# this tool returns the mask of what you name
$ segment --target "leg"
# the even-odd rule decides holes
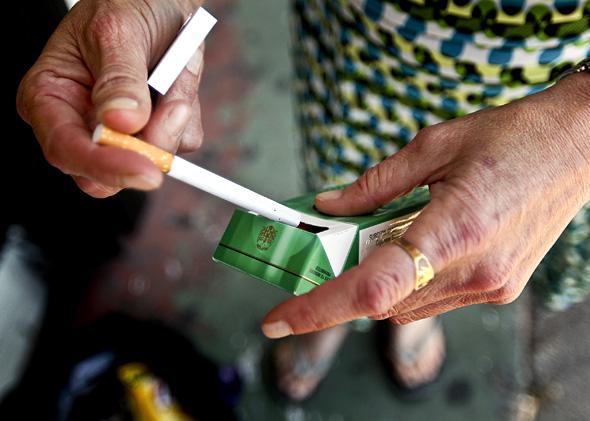
[[[386,343],[382,344],[384,353],[392,379],[401,390],[407,394],[414,394],[434,382],[439,377],[446,356],[445,339],[440,319],[436,318],[428,318],[407,325],[397,326],[387,322],[386,331]]]
[[[291,401],[300,402],[310,397],[327,374],[338,351],[348,332],[346,324],[319,332],[300,336],[293,336],[279,341],[276,346],[272,355],[273,359],[276,386],[281,394]]]

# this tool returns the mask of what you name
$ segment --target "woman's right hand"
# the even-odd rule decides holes
[[[145,158],[133,152],[94,145],[91,140],[91,132],[98,122],[124,133],[134,134],[140,132],[142,138],[172,152],[193,150],[199,147],[203,138],[197,92],[203,65],[203,48],[199,50],[166,95],[159,98],[153,110],[147,80],[148,70],[152,68],[173,40],[184,21],[202,2],[193,0],[81,0],[67,15],[51,37],[37,61],[22,80],[17,97],[17,109],[22,118],[31,125],[49,163],[72,176],[82,190],[94,197],[107,197],[124,188],[153,189],[160,185],[163,177],[159,170]]]

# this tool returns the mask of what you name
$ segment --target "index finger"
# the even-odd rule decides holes
[[[413,260],[404,250],[395,245],[391,244],[378,248],[356,267],[302,296],[291,299],[275,307],[265,318],[262,329],[266,336],[274,338],[320,330],[363,317],[372,317],[385,318],[392,307],[410,295],[414,291],[416,275]],[[435,197],[403,236],[418,248],[429,260],[436,274],[467,252],[475,245],[469,243],[471,237],[470,230],[476,229],[469,216],[445,201],[436,200]],[[426,300],[436,300],[436,296],[427,296]],[[437,282],[436,276],[431,282]],[[422,304],[427,305],[430,301]]]
[[[372,316],[384,312],[396,302],[400,301],[412,292],[413,268],[408,257],[398,246],[388,245],[375,250],[358,266],[327,282],[308,293],[282,303],[273,309],[266,317],[263,323],[262,330],[267,337],[277,338],[293,334],[301,334],[325,329],[346,322],[368,316]]]
[[[162,174],[149,160],[135,153],[120,149],[100,146],[92,143],[90,130],[80,114],[73,106],[58,97],[49,95],[40,95],[35,99],[35,103],[29,113],[31,123],[48,162],[67,174],[82,176],[107,186],[123,188],[130,187],[141,189],[150,189],[158,187],[162,180]]]

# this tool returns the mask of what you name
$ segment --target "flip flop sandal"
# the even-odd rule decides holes
[[[414,386],[408,386],[401,372],[400,367],[411,367],[423,356],[426,347],[430,342],[436,333],[440,331],[444,334],[444,330],[440,318],[437,317],[429,330],[410,347],[399,347],[390,342],[396,337],[391,337],[390,328],[387,322],[379,323],[377,327],[377,341],[380,357],[387,371],[388,376],[398,395],[404,399],[415,400],[427,398],[435,392],[440,383],[445,365],[446,357],[442,362],[437,374],[429,380]],[[446,356],[446,345],[444,351]]]
[[[307,356],[301,340],[295,337],[291,337],[283,340],[291,342],[286,346],[291,346],[292,372],[297,378],[304,378],[307,376],[313,376],[318,378],[318,382],[304,398],[300,399],[296,399],[280,389],[279,384],[279,374],[276,354],[279,341],[276,341],[265,353],[262,364],[263,368],[263,381],[273,396],[284,403],[296,404],[300,404],[308,400],[316,392],[327,375],[334,361],[337,351],[326,357],[320,358],[316,361],[311,361]]]

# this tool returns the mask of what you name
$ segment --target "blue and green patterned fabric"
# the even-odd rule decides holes
[[[294,45],[297,102],[308,186],[313,190],[351,182],[366,170],[406,145],[421,128],[492,106],[500,105],[547,88],[561,72],[590,55],[590,0],[376,0],[295,0]],[[586,206],[571,223],[534,274],[535,285],[551,308],[565,308],[574,302],[581,301],[590,288],[590,207]]]

